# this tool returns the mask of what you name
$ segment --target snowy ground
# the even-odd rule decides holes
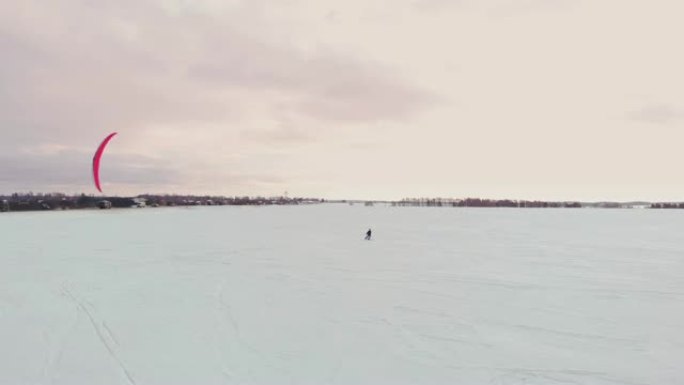
[[[0,214],[0,384],[586,384],[684,384],[684,213],[679,211],[405,208],[322,205],[301,207],[214,207]],[[368,227],[373,228],[373,241],[362,241]]]

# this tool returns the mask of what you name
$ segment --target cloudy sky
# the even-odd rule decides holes
[[[121,195],[149,192],[210,193],[229,195],[276,195],[386,199],[426,196],[588,200],[684,200],[684,177],[680,171],[684,157],[684,57],[681,46],[684,6],[680,0],[198,0],[37,1],[27,0],[4,3],[0,15],[0,193],[31,190],[96,193],[90,174],[92,153],[107,133],[118,131],[101,163],[104,192]]]

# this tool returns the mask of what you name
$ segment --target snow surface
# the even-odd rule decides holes
[[[0,384],[554,384],[684,384],[684,213],[675,210],[493,209],[368,207],[329,204],[309,206],[160,208],[0,214]],[[373,228],[373,241],[362,240],[368,227]]]

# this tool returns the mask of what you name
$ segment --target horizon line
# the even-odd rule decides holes
[[[399,199],[350,198],[331,198],[311,196],[267,195],[241,195],[237,194],[233,195],[215,194],[206,193],[202,194],[192,193],[143,193],[128,195],[97,193],[87,193],[83,192],[69,193],[55,191],[51,192],[36,192],[31,191],[27,192],[0,193],[0,197],[12,197],[13,195],[26,196],[46,196],[61,195],[71,197],[80,196],[97,197],[108,198],[106,197],[125,198],[148,196],[174,196],[197,197],[232,198],[246,198],[312,199],[324,200],[331,202],[376,202],[380,203],[384,202],[419,201],[425,200],[452,201],[478,200],[487,201],[537,202],[582,203],[654,203],[677,202],[684,202],[684,199],[680,200],[650,200],[640,199],[618,200],[595,199],[589,200],[567,199],[512,198],[458,197],[441,197],[437,196],[429,197],[406,197]]]

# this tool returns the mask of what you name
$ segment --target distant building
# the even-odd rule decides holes
[[[97,202],[97,206],[101,209],[109,209],[112,207],[112,203],[110,201],[106,200],[102,200]]]
[[[146,201],[148,201],[144,198],[133,198],[134,205],[132,207],[143,208],[147,206]]]
[[[10,209],[9,201],[7,200],[2,200],[1,204],[0,205],[0,212],[8,212]]]

